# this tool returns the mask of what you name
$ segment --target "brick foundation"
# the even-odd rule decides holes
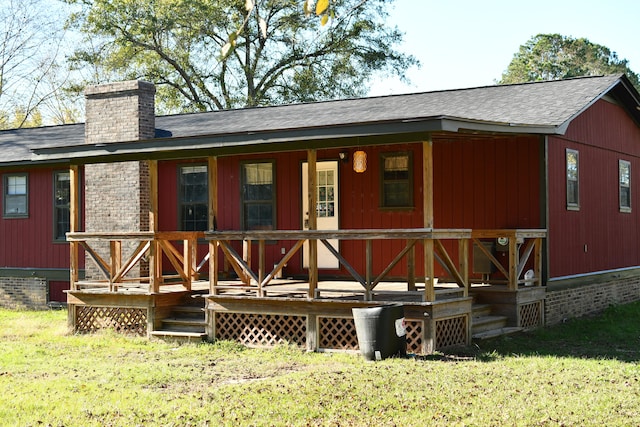
[[[547,290],[545,304],[545,316],[547,325],[557,324],[571,318],[600,313],[610,306],[629,303],[640,300],[640,276],[616,279],[610,279],[601,283],[592,283],[580,286],[568,287],[563,289],[559,286],[550,286]]]
[[[31,277],[27,278],[17,277],[0,277],[0,307],[14,309],[47,309],[47,281],[43,278]]]

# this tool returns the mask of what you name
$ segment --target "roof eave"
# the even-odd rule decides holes
[[[452,132],[550,134],[557,133],[556,127],[547,125],[532,125],[486,122],[446,117],[431,117],[400,120],[391,122],[367,123],[329,127],[294,129],[285,129],[273,132],[248,132],[232,134],[209,135],[175,138],[158,138],[147,140],[91,145],[87,144],[71,146],[36,149],[32,150],[32,163],[67,161],[73,163],[88,163],[148,158],[163,158],[181,152],[189,153],[205,150],[221,155],[252,151],[284,151],[305,148],[323,148],[365,144],[370,143],[384,143],[384,137],[396,136],[395,140],[406,142],[415,141],[425,137],[430,133],[439,131]]]

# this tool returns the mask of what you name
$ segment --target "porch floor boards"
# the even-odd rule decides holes
[[[424,291],[424,284],[417,282],[415,290],[407,290],[407,282],[380,282],[372,292],[372,300],[377,301],[423,301]],[[321,280],[316,287],[315,299],[349,299],[362,300],[364,296],[364,289],[358,282],[346,280]],[[263,287],[264,297],[279,297],[308,298],[309,283],[303,279],[273,279],[268,285]],[[99,294],[109,293],[127,295],[150,295],[147,284],[132,282],[119,284],[115,292],[109,292],[106,284],[98,282],[82,281],[76,293]],[[218,280],[218,295],[256,295],[259,288],[255,285],[247,285],[237,279]],[[438,282],[435,291],[437,300],[462,297],[464,291],[456,283]],[[192,282],[191,291],[201,293],[206,293],[210,290],[209,280],[200,280]],[[173,285],[162,285],[159,290],[160,294],[183,292],[187,290],[181,283]],[[478,289],[507,290],[506,286],[482,284],[473,284],[471,290]]]

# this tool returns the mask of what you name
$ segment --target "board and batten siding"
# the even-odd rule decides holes
[[[553,278],[636,266],[640,265],[640,229],[638,225],[640,220],[640,128],[620,106],[605,100],[599,100],[571,123],[565,135],[561,137],[548,137],[549,198],[549,276]],[[579,210],[568,210],[566,204],[566,166],[565,154],[567,149],[577,150],[579,154]],[[621,212],[619,206],[619,181],[618,168],[619,160],[631,161],[631,212]]]
[[[536,137],[484,138],[452,138],[434,137],[434,197],[435,227],[440,228],[540,228],[540,140]],[[358,147],[367,153],[367,170],[363,173],[354,172],[352,162],[354,148],[317,150],[317,161],[337,160],[340,150],[349,152],[349,161],[339,163],[340,229],[374,229],[423,228],[423,215],[422,142]],[[301,195],[301,165],[306,159],[306,151],[218,157],[218,230],[240,230],[240,164],[247,161],[276,161],[277,229],[298,229],[302,228]],[[381,209],[380,194],[380,157],[382,153],[411,152],[413,171],[413,206],[405,209]],[[177,199],[177,167],[186,161],[164,161],[159,163],[159,220],[160,230],[170,231],[178,228]],[[404,247],[404,241],[376,241],[373,247],[374,274],[379,273]],[[365,243],[361,241],[341,241],[340,251],[357,271],[365,272]],[[266,263],[270,265],[280,260],[283,249],[287,252],[296,242],[278,241],[266,245]],[[300,255],[292,258],[285,269],[285,274],[295,275],[306,274]],[[390,276],[404,277],[407,273],[406,262],[401,262],[391,271]],[[421,272],[422,245],[416,246],[417,274]],[[446,245],[453,257],[457,257],[457,241]],[[346,270],[324,270],[325,274],[347,276]],[[205,163],[207,159],[194,159],[193,162]],[[254,258],[258,250],[254,246]]]
[[[2,197],[0,195],[0,267],[7,268],[47,269],[56,268],[69,268],[69,245],[64,242],[55,242],[53,232],[53,171],[65,170],[65,167],[56,169],[44,168],[21,169],[16,171],[8,170],[3,170],[0,175],[9,174],[16,172],[28,174],[28,216],[24,218],[5,218],[2,214],[4,210]]]

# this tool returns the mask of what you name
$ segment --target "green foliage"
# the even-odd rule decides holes
[[[27,112],[23,107],[17,107],[11,115],[4,111],[0,111],[0,129],[32,128],[42,126],[43,122],[42,115],[36,107]]]
[[[106,426],[113,425],[175,426],[179,425],[262,426],[280,425],[303,426],[334,425],[356,426],[431,425],[567,425],[576,426],[629,425],[640,418],[640,339],[637,326],[640,321],[640,303],[611,308],[602,316],[580,319],[562,325],[504,339],[481,342],[475,357],[444,354],[424,358],[390,359],[370,363],[353,354],[327,353],[307,353],[296,347],[283,345],[271,350],[247,349],[233,342],[176,345],[106,332],[90,335],[70,335],[66,329],[66,311],[38,312],[0,311],[0,425]]]
[[[97,70],[94,83],[105,78],[142,78],[158,85],[157,98],[160,112],[188,112],[331,99],[365,94],[368,88],[367,81],[376,73],[403,75],[407,68],[417,64],[415,58],[395,51],[403,37],[397,28],[389,28],[386,23],[388,0],[334,0],[328,9],[335,17],[328,26],[320,27],[315,19],[306,18],[300,0],[265,0],[254,2],[243,0],[67,0],[73,4],[84,4],[84,12],[75,15],[73,21],[90,42],[76,52],[73,59],[79,68],[90,63]]]
[[[606,47],[591,42],[585,38],[575,38],[563,36],[559,34],[538,34],[520,47],[498,84],[506,84],[548,80],[554,80],[582,76],[616,74],[624,72],[636,88],[640,90],[640,79],[638,75],[628,68],[628,60],[618,58],[617,54]]]

